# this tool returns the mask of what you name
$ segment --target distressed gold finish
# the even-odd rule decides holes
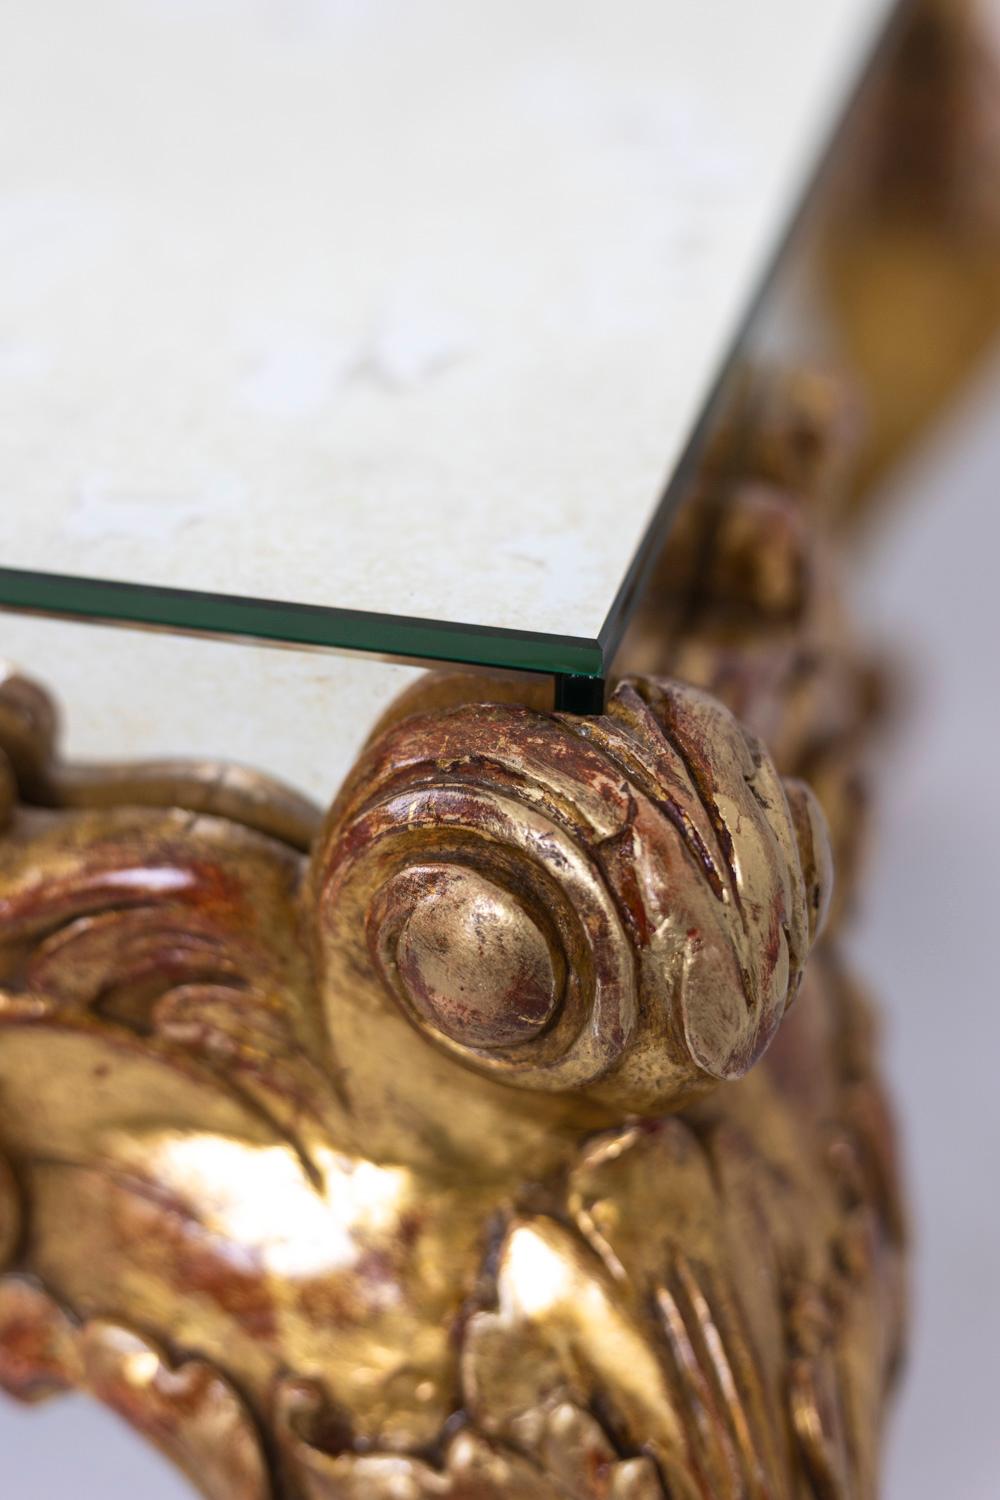
[[[836,325],[837,346],[863,393],[869,434],[853,494],[844,497],[851,520],[864,516],[872,479],[924,432],[994,346],[1000,323],[1000,35],[984,0],[920,0],[903,9],[887,65],[881,68],[855,121],[817,239],[817,255]]]
[[[878,674],[846,634],[828,537],[851,415],[830,385],[809,376],[768,381],[706,464],[601,717],[553,714],[540,689],[463,674],[430,673],[385,716],[327,818],[264,778],[215,766],[72,769],[57,762],[54,714],[43,691],[13,672],[0,686],[0,1382],[22,1402],[79,1386],[111,1405],[164,1450],[212,1500],[726,1500],[874,1495],[883,1405],[900,1357],[904,1234],[887,1112],[875,1071],[870,1015],[836,952],[836,928],[855,889],[867,737],[881,699]],[[840,887],[823,936],[831,885],[829,828]]]

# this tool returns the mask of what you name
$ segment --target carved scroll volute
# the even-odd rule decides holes
[[[572,1124],[671,1108],[715,1081],[741,1076],[765,1047],[798,983],[812,936],[822,918],[829,876],[822,821],[805,787],[792,787],[789,798],[766,754],[718,703],[693,689],[647,680],[620,684],[601,718],[584,719],[501,705],[462,707],[398,723],[369,748],[333,810],[315,858],[313,891],[322,941],[327,1018],[348,1095],[361,1072],[364,1102],[390,1102],[361,1123],[391,1150],[502,1161],[533,1143],[529,1122]],[[421,1139],[400,1141],[411,1115]]]

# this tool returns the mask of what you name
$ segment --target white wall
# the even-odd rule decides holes
[[[883,775],[880,841],[868,882],[865,918],[854,945],[857,959],[885,1004],[888,1062],[902,1117],[916,1221],[912,1359],[891,1436],[887,1500],[995,1500],[1000,1493],[1000,1193],[1000,946],[1000,362],[997,358],[957,416],[896,482],[907,500],[869,560],[862,596],[870,618],[909,658],[914,696]]]

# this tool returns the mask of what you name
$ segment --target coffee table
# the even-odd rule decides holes
[[[899,1356],[905,1235],[866,1009],[845,968],[837,937],[854,889],[864,803],[860,774],[880,680],[843,625],[835,563],[856,420],[840,383],[772,359],[815,318],[793,300],[796,260],[832,147],[899,20],[890,0],[498,4],[95,0],[86,7],[15,0],[0,55],[0,594],[8,650],[57,682],[91,764],[60,752],[52,699],[17,669],[0,688],[0,1385],[22,1400],[80,1385],[129,1417],[211,1497],[645,1497],[871,1492],[882,1401]]]

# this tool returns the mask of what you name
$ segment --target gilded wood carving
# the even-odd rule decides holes
[[[824,381],[777,382],[735,424],[740,438],[708,462],[628,652],[628,667],[600,717],[560,716],[522,685],[433,673],[386,716],[327,817],[261,776],[210,765],[75,770],[58,762],[53,711],[43,691],[13,672],[0,690],[0,1386],[23,1401],[82,1386],[143,1430],[214,1500],[491,1500],[632,1500],[873,1495],[884,1401],[901,1354],[903,1234],[888,1116],[876,1073],[869,1009],[837,956],[836,930],[856,883],[867,733],[879,701],[879,678],[846,637],[826,533],[849,416]],[[829,911],[832,842],[839,890]]]

